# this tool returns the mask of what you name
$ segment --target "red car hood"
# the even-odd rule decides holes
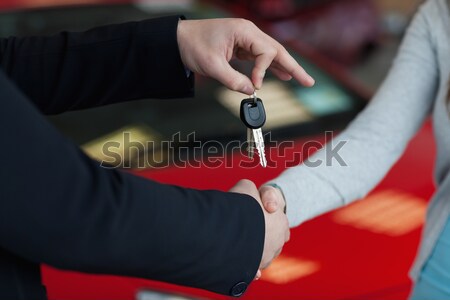
[[[415,256],[423,224],[427,203],[434,191],[432,176],[435,148],[431,124],[428,122],[411,143],[402,158],[377,188],[365,199],[307,222],[292,230],[290,242],[285,245],[283,252],[263,274],[262,279],[253,284],[242,299],[307,299],[392,300],[406,299],[409,293],[411,284],[407,274]],[[69,300],[90,299],[130,300],[135,299],[135,293],[141,289],[152,289],[178,292],[207,299],[223,300],[229,298],[199,290],[182,287],[159,282],[110,276],[99,276],[60,271],[44,266],[43,278],[48,290],[49,299],[65,299]],[[141,176],[162,182],[203,189],[217,188],[227,190],[240,179],[245,178],[251,179],[258,185],[276,176],[285,169],[281,158],[274,158],[279,163],[278,167],[263,169],[259,167],[251,169],[241,169],[236,166],[244,157],[237,153],[231,156],[234,167],[228,168],[224,166],[215,169],[205,168],[168,168],[157,171],[148,170],[136,173]],[[297,140],[296,146],[301,147],[305,140]],[[410,172],[413,164],[415,172]]]

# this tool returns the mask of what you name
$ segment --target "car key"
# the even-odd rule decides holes
[[[254,146],[253,129],[247,125],[245,120],[244,113],[243,108],[244,110],[245,103],[253,103],[255,98],[254,96],[253,98],[245,99],[241,102],[241,108],[240,112],[241,120],[243,121],[247,128],[247,154],[250,159],[253,159],[254,155]]]
[[[251,159],[253,159],[254,155],[254,146],[253,129],[249,127],[246,124],[247,128],[247,156]],[[241,119],[244,123],[245,125],[245,122],[243,118],[243,111],[242,101],[241,103],[241,112],[240,110]],[[250,100],[254,101],[253,98]],[[246,100],[242,100],[244,101],[248,100],[247,98]]]
[[[263,167],[267,166],[264,147],[264,141],[262,133],[261,127],[265,124],[266,118],[265,110],[261,99],[257,97],[255,92],[252,97],[242,100],[240,110],[240,117],[243,122],[248,128],[247,133],[247,139],[251,139],[252,143],[249,143],[248,151],[252,150],[253,154],[253,150],[250,145],[250,144],[254,144],[257,150],[260,157],[260,162]]]
[[[265,155],[264,145],[264,141],[261,128],[264,124],[266,119],[265,110],[263,105],[262,100],[256,97],[256,93],[254,93],[252,98],[244,99],[241,103],[241,119],[247,127],[247,132],[248,148],[249,158],[253,159],[254,145],[255,145],[257,149],[258,153],[260,157],[260,162],[263,167],[266,167],[267,163]]]

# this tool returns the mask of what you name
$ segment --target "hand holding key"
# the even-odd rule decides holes
[[[251,95],[255,89],[260,89],[267,69],[270,69],[280,80],[289,80],[293,78],[305,86],[312,86],[315,82],[287,51],[281,44],[263,32],[248,20],[228,18],[228,19],[188,20],[180,20],[177,31],[177,36],[181,58],[185,66],[192,72],[211,77],[219,81],[230,89]],[[255,62],[252,72],[251,79],[232,68],[228,62],[234,57],[244,60],[251,60]]]

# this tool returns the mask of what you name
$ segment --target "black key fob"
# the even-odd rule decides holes
[[[265,124],[266,116],[264,106],[262,100],[259,98],[252,98],[248,98],[241,101],[240,112],[240,117],[242,121],[248,128],[255,129],[261,128]]]

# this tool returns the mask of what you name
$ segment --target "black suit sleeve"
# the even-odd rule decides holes
[[[64,32],[50,37],[33,37],[0,39],[0,65],[6,74],[37,106],[44,113],[53,114],[76,109],[80,109],[131,100],[147,98],[167,98],[193,96],[194,76],[188,78],[180,57],[176,34],[179,16],[172,16],[144,21],[99,27],[85,32],[77,33]]]
[[[251,283],[261,260],[264,238],[264,216],[258,203],[250,196],[214,191],[200,191],[159,184],[115,170],[104,169],[84,155],[77,147],[58,133],[39,112],[53,113],[145,97],[166,97],[185,96],[192,93],[192,81],[187,78],[176,46],[176,20],[167,18],[159,20],[100,28],[83,34],[66,34],[48,39],[10,39],[1,41],[1,64],[13,83],[0,71],[0,135],[3,139],[0,155],[2,166],[0,170],[0,247],[33,262],[44,263],[60,268],[87,272],[141,277],[201,288],[224,294],[240,291],[232,288],[239,282]],[[161,58],[152,57],[161,54]]]
[[[134,276],[159,280],[206,289],[220,293],[229,294],[234,285],[240,282],[250,283],[256,273],[261,259],[264,240],[264,217],[258,203],[251,196],[217,191],[201,191],[160,184],[115,170],[104,169],[84,155],[77,147],[60,135],[12,84],[6,78],[0,71],[0,135],[4,140],[0,152],[2,163],[0,170],[0,247],[34,262],[44,263],[61,268],[80,271]]]

